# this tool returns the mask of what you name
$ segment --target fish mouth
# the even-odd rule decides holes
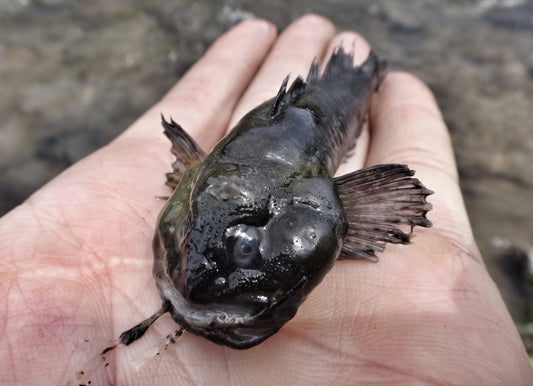
[[[250,348],[262,342],[275,333],[289,320],[295,315],[298,307],[304,299],[296,296],[297,300],[293,302],[293,295],[297,294],[307,283],[307,277],[302,277],[294,286],[277,298],[268,297],[251,293],[239,295],[239,302],[231,303],[220,303],[200,304],[192,303],[185,298],[176,288],[168,275],[163,272],[159,272],[156,281],[161,298],[167,302],[168,310],[175,322],[184,327],[187,331],[206,338],[216,343],[236,349],[245,349]]]
[[[221,309],[219,304],[206,305],[203,310],[205,319],[203,323],[188,326],[188,331],[204,337],[216,343],[224,345],[236,349],[247,349],[259,344],[274,334],[287,322],[295,316],[300,301],[296,303],[289,301],[280,302],[274,301],[267,305],[263,304],[263,306],[260,310],[257,303],[248,303],[247,306],[236,306],[225,304]],[[210,320],[210,322],[205,323],[206,320]]]
[[[197,333],[193,330],[190,331],[204,337],[218,344],[241,350],[253,347],[259,344],[277,332],[282,327],[284,323],[277,323],[274,325],[258,327],[258,326],[234,327],[230,329],[224,329],[202,330]]]

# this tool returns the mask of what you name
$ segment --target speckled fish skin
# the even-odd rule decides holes
[[[298,77],[287,90],[287,77],[277,95],[249,112],[209,155],[205,155],[178,124],[163,120],[165,132],[173,142],[173,152],[177,157],[173,173],[168,174],[168,184],[177,188],[160,214],[154,240],[154,276],[163,304],[162,309],[138,328],[125,332],[120,339],[127,344],[138,338],[161,313],[170,312],[174,320],[188,331],[232,348],[243,349],[255,346],[273,334],[292,318],[309,293],[317,286],[339,257],[373,260],[375,251],[382,251],[385,242],[409,243],[409,235],[397,228],[397,224],[431,226],[425,215],[431,206],[424,199],[431,192],[410,176],[414,173],[403,165],[386,165],[362,170],[337,181],[333,176],[350,146],[359,135],[373,95],[385,75],[385,65],[372,52],[361,66],[353,67],[353,57],[340,48],[333,53],[321,76],[319,62],[313,63],[306,81]],[[356,197],[369,203],[364,210],[352,203],[347,207],[343,202],[343,196],[348,203]],[[371,196],[380,196],[377,191],[391,191],[378,203]],[[403,190],[410,191],[408,206],[405,199],[397,200]]]

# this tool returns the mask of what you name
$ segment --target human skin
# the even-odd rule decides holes
[[[372,102],[369,123],[357,145],[356,155],[343,164],[340,173],[380,163],[407,163],[419,179],[436,193],[428,198],[434,207],[428,216],[434,225],[429,229],[416,228],[412,245],[388,245],[378,264],[359,261],[340,260],[300,308],[295,318],[265,342],[245,352],[229,349],[187,333],[161,355],[148,360],[148,355],[176,326],[168,315],[161,318],[142,339],[113,353],[113,364],[106,369],[100,362],[91,375],[92,384],[319,384],[388,383],[532,385],[533,373],[519,335],[476,246],[463,203],[449,134],[430,90],[416,78],[406,73],[389,73]],[[0,220],[0,384],[66,384],[80,370],[88,371],[88,362],[122,332],[152,314],[161,304],[151,274],[152,260],[151,241],[158,212],[165,202],[155,198],[171,194],[163,181],[172,161],[168,140],[161,134],[160,114],[176,119],[207,152],[250,109],[274,95],[286,74],[306,74],[314,57],[326,58],[339,43],[355,51],[355,61],[362,62],[370,48],[363,38],[352,32],[337,33],[330,21],[310,14],[295,21],[278,37],[273,25],[259,19],[243,22],[221,37],[167,95],[115,140],[65,171]]]

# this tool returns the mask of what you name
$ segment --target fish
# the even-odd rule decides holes
[[[299,307],[339,259],[359,259],[376,262],[386,243],[409,245],[415,226],[429,227],[433,224],[426,217],[432,206],[426,199],[432,192],[417,179],[406,164],[388,164],[371,166],[337,177],[335,172],[356,143],[366,119],[373,93],[377,92],[386,74],[387,64],[372,51],[361,65],[355,67],[353,55],[338,46],[321,72],[321,61],[315,59],[305,80],[298,75],[289,87],[287,75],[276,95],[247,113],[208,155],[179,124],[162,116],[163,133],[171,140],[171,152],[176,157],[166,183],[174,190],[158,217],[153,243],[153,276],[163,305],[153,315],[120,335],[119,341],[126,346],[139,339],[159,317],[168,312],[181,329],[234,349],[246,349],[256,346],[274,334],[294,317]]]

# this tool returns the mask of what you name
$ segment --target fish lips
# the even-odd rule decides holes
[[[204,337],[218,344],[224,345],[239,350],[251,348],[259,344],[274,334],[288,321],[294,316],[297,310],[297,306],[289,307],[283,305],[257,315],[249,317],[244,317],[245,321],[241,323],[233,323],[234,315],[228,314],[229,323],[223,323],[212,328],[203,328],[197,329],[193,326],[189,326],[190,332]]]
[[[241,294],[239,298],[233,299],[233,303],[223,303],[197,304],[189,302],[171,283],[168,277],[158,282],[161,297],[169,302],[169,311],[176,322],[192,333],[208,339],[216,343],[236,349],[245,349],[250,348],[262,342],[275,333],[296,314],[298,308],[305,298],[305,290],[306,278],[301,279],[290,289],[278,297],[271,297],[266,303],[264,297],[249,293],[245,301]]]
[[[305,300],[306,294],[305,287],[308,281],[306,276],[302,276],[298,282],[291,288],[279,297],[273,298],[257,312],[257,305],[264,301],[262,296],[251,294],[248,295],[248,304],[256,310],[250,313],[242,319],[242,323],[229,323],[226,328],[220,325],[213,329],[205,328],[198,331],[191,329],[191,332],[202,336],[216,343],[228,346],[235,349],[248,349],[262,342],[274,334],[286,323],[294,317],[300,304]],[[231,319],[242,316],[237,312],[227,316]]]

